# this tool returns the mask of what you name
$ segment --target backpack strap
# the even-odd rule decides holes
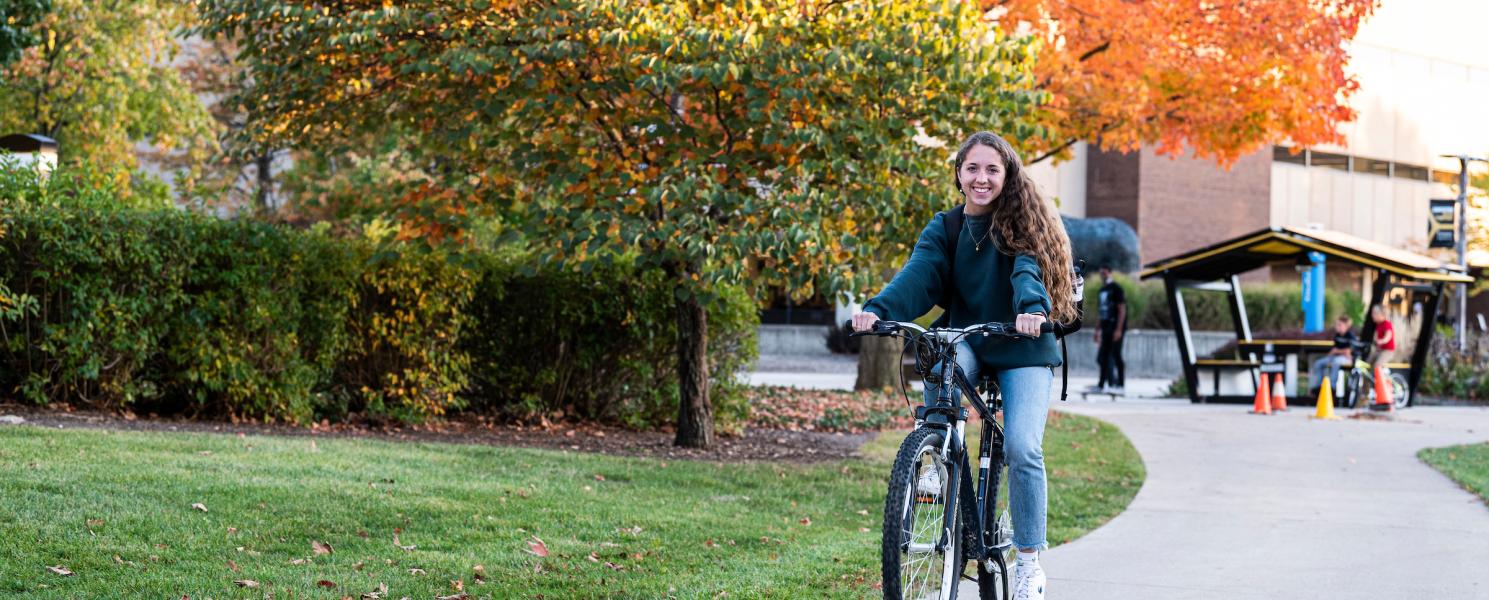
[[[954,273],[957,248],[959,244],[959,236],[963,228],[963,223],[965,204],[958,204],[957,206],[942,213],[944,217],[943,221],[944,235],[947,241],[946,252],[949,264],[948,273]],[[944,284],[941,296],[937,303],[944,310],[948,310],[953,286]]]

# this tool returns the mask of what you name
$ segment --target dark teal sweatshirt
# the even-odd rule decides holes
[[[908,262],[879,294],[864,305],[863,310],[886,320],[910,321],[928,312],[940,298],[946,286],[951,286],[949,306],[945,307],[951,328],[996,321],[1011,324],[1018,313],[1050,313],[1049,297],[1036,258],[1028,255],[1012,256],[999,251],[995,233],[986,233],[990,217],[966,215],[958,241],[954,274],[946,250],[947,238],[943,223],[944,214],[938,213],[922,232]],[[1046,333],[1035,339],[1020,339],[977,335],[966,338],[984,368],[1001,369],[1034,366],[1060,366],[1061,360],[1054,335]],[[982,240],[981,249],[976,249],[974,238]]]

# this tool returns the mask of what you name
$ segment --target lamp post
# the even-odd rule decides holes
[[[56,141],[49,137],[33,134],[13,134],[0,137],[0,152],[8,152],[16,162],[16,166],[36,168],[44,178],[57,166],[58,146]]]
[[[1469,272],[1467,267],[1466,254],[1468,170],[1470,162],[1482,162],[1489,163],[1489,159],[1474,157],[1466,155],[1441,155],[1445,157],[1457,159],[1460,164],[1457,203],[1457,226],[1456,247],[1458,263],[1465,273]],[[1466,348],[1466,303],[1468,292],[1468,284],[1462,284],[1458,296],[1458,315],[1457,324],[1458,350],[1462,353]],[[1433,318],[1429,314],[1424,318]]]

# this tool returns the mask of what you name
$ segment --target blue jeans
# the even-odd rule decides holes
[[[1309,390],[1318,390],[1322,385],[1322,381],[1326,379],[1331,381],[1331,388],[1335,385],[1333,381],[1336,374],[1340,369],[1352,366],[1353,361],[1349,356],[1335,355],[1327,355],[1314,361],[1310,368],[1309,385]],[[1337,395],[1342,390],[1333,390]]]
[[[1004,401],[1004,425],[1005,433],[1004,458],[1009,470],[1009,486],[1010,510],[1014,532],[1014,543],[1020,550],[1039,549],[1046,547],[1047,495],[1047,482],[1042,449],[1042,441],[1049,409],[1049,394],[1053,376],[1051,368],[1040,366],[1008,369],[997,372],[997,379]],[[957,362],[969,381],[975,385],[978,380],[980,366],[968,343],[962,340],[957,347]],[[939,384],[926,384],[925,403],[930,406],[939,392]],[[952,387],[953,398],[959,396],[960,391]]]

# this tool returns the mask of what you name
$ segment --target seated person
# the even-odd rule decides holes
[[[1336,320],[1334,328],[1333,346],[1327,354],[1313,362],[1310,372],[1310,395],[1317,395],[1324,379],[1320,378],[1320,371],[1324,372],[1323,377],[1332,380],[1340,368],[1352,365],[1352,347],[1357,338],[1351,329],[1352,321],[1348,315],[1340,315]]]

